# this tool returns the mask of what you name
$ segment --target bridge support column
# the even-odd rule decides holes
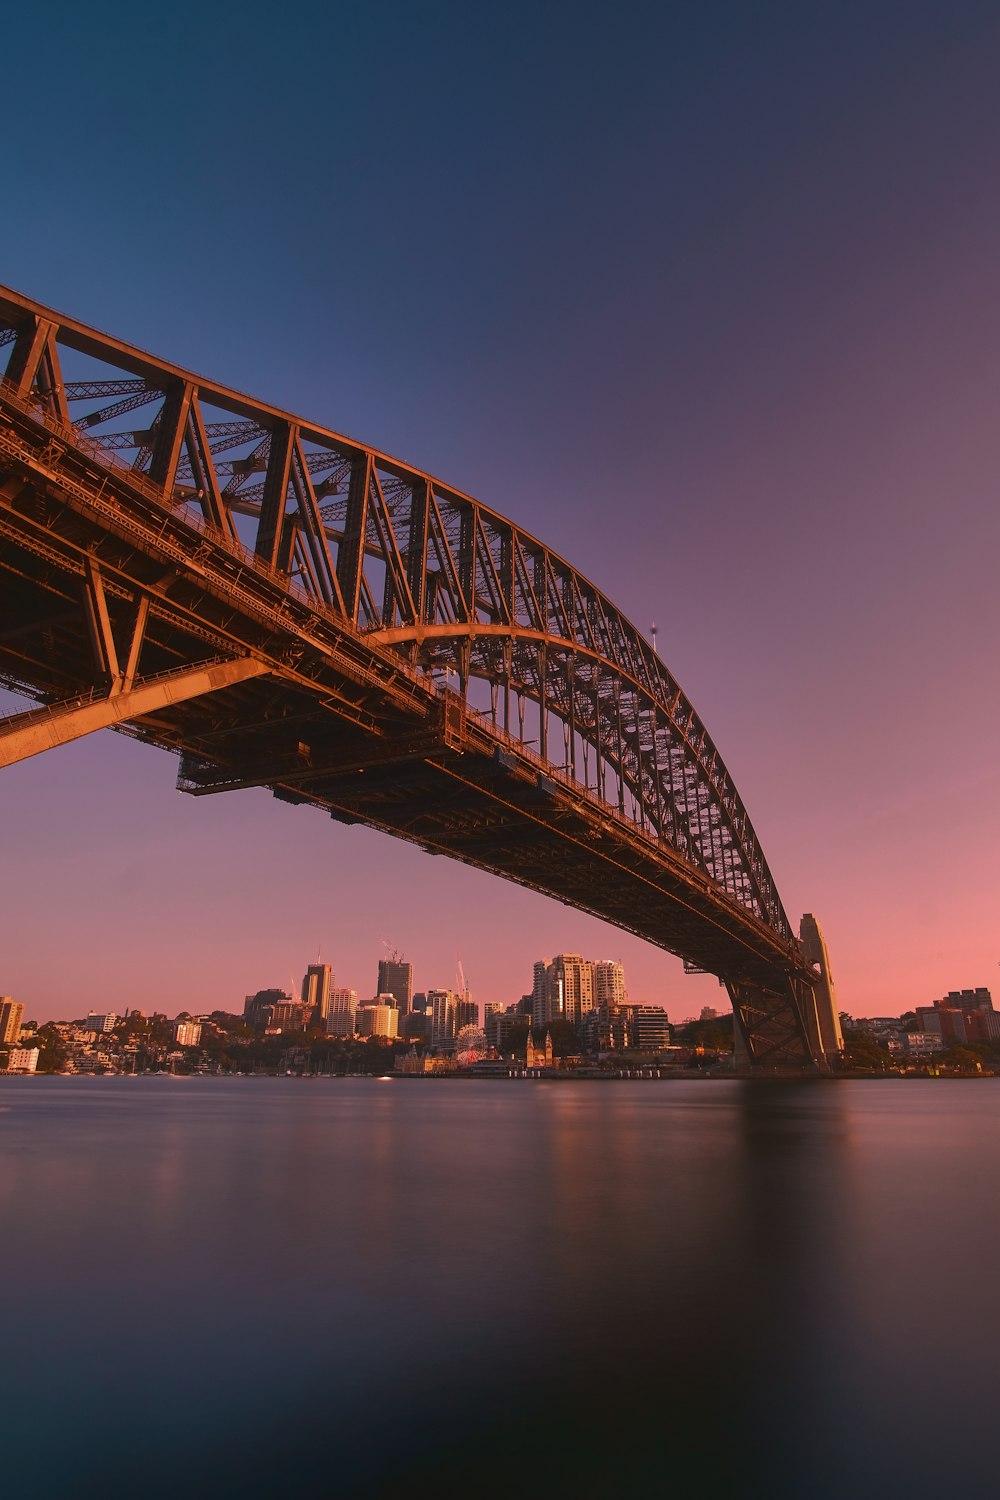
[[[30,711],[0,722],[0,767],[15,763],[98,730],[160,710],[173,704],[210,693],[267,673],[269,669],[265,663],[247,658],[227,662],[209,663],[156,677],[126,691],[117,691],[104,698],[73,699],[65,703]]]
[[[825,1071],[828,1066],[821,1042],[813,988],[806,982],[789,975],[778,989],[770,989],[755,981],[743,980],[726,981],[734,1012],[735,1055],[737,1067],[757,1073],[807,1072]]]

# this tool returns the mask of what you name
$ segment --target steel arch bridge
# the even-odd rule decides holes
[[[0,680],[42,705],[0,723],[0,766],[108,725],[180,754],[178,785],[193,796],[263,785],[284,801],[316,805],[344,823],[363,822],[555,897],[637,934],[725,982],[749,1062],[757,1067],[824,1067],[826,1059],[815,999],[817,974],[795,940],[743,802],[705,727],[664,663],[623,614],[574,567],[512,521],[431,476],[354,440],[201,378],[0,287]]]

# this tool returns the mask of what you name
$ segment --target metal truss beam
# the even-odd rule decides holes
[[[87,697],[37,710],[0,722],[0,767],[10,765],[104,728],[142,717],[186,700],[212,693],[262,675],[269,670],[267,664],[251,659],[202,665],[148,680],[137,687],[116,692],[106,697]]]

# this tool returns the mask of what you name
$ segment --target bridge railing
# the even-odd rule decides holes
[[[177,504],[168,502],[162,487],[156,484],[143,472],[121,461],[117,454],[75,427],[61,422],[37,397],[30,399],[18,395],[12,384],[0,378],[0,400],[16,408],[35,424],[43,427],[52,437],[98,464],[113,478],[127,483],[168,514],[177,515]],[[296,579],[270,566],[240,540],[218,530],[186,505],[183,520],[204,536],[231,553],[242,563],[278,585],[284,593],[290,593],[315,612],[325,612],[339,619],[334,612],[316,601]]]

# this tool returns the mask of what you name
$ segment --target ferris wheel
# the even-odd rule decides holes
[[[470,1067],[487,1056],[488,1050],[485,1033],[482,1028],[474,1024],[470,1024],[461,1028],[456,1035],[454,1057],[459,1067]]]

